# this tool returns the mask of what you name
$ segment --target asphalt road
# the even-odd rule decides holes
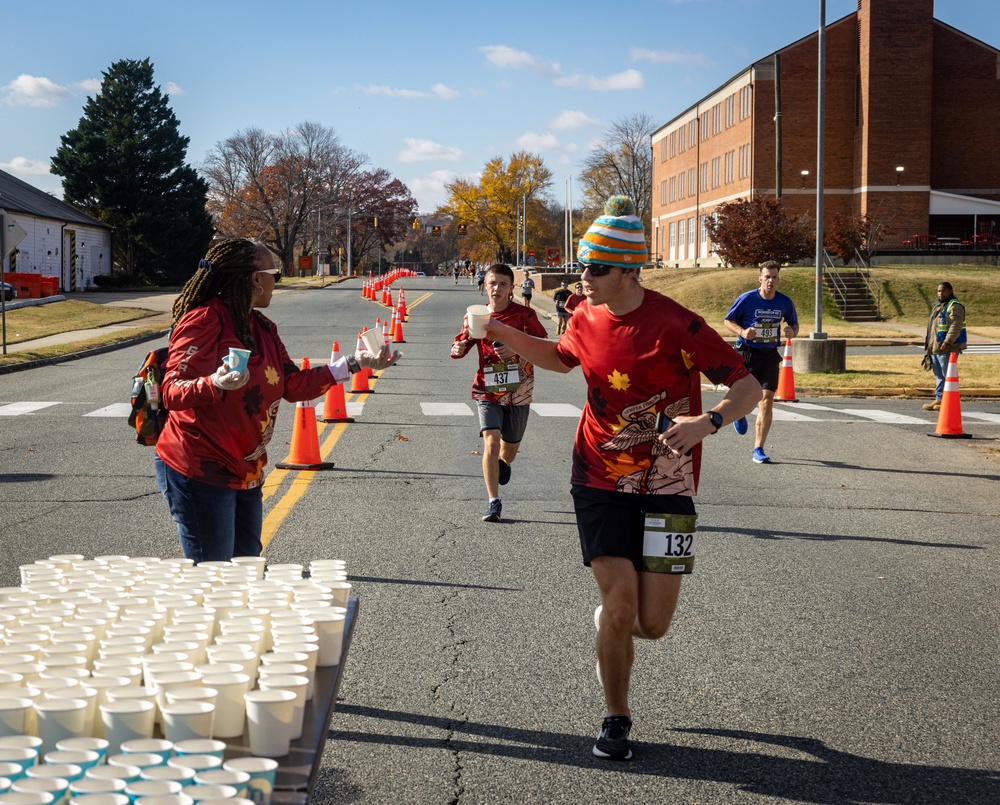
[[[751,441],[728,428],[708,441],[698,505],[702,538],[695,573],[685,581],[677,619],[667,639],[637,646],[633,688],[635,760],[623,765],[598,760],[589,751],[604,710],[593,659],[594,585],[580,558],[567,481],[575,417],[533,415],[504,498],[505,523],[485,524],[477,426],[468,397],[475,357],[450,361],[446,352],[466,305],[481,301],[474,287],[429,279],[404,281],[410,311],[403,362],[386,372],[331,450],[336,469],[310,474],[306,493],[285,515],[265,553],[273,563],[344,557],[360,601],[358,622],[314,800],[323,803],[597,802],[652,803],[1000,803],[1000,691],[997,679],[1000,516],[995,498],[1000,464],[984,451],[1000,427],[1000,401],[962,402],[968,441],[928,438],[936,419],[913,401],[822,399],[784,406],[767,444],[777,463],[763,467],[750,462]],[[152,343],[4,376],[0,387],[0,540],[8,560],[0,568],[0,585],[18,584],[17,565],[57,553],[177,556],[177,538],[154,484],[150,449],[135,445],[122,418],[87,415],[127,398],[131,373]],[[361,299],[355,281],[322,290],[277,296],[270,311],[292,356],[324,361],[334,338],[344,347],[385,309]],[[575,373],[539,375],[535,403],[583,406],[583,380]],[[294,408],[286,405],[269,453],[272,464],[286,455]],[[271,513],[300,474],[289,473],[264,506]],[[27,401],[59,403],[17,417],[9,406]],[[466,406],[467,415],[429,415],[433,403]],[[334,438],[330,427],[320,429],[321,445]]]

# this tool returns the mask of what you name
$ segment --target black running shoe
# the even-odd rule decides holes
[[[498,459],[499,463],[499,485],[505,485],[509,482],[511,475],[511,465],[502,459]]]
[[[483,522],[500,522],[501,518],[502,504],[500,500],[496,499],[490,503],[482,518]]]
[[[628,760],[633,756],[629,745],[628,738],[632,722],[628,716],[606,716],[603,721],[602,726],[592,751],[594,756],[613,760]]]

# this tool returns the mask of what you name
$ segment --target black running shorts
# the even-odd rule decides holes
[[[777,391],[780,367],[782,359],[777,348],[763,348],[741,347],[738,351],[744,359],[745,366],[752,376],[757,379],[763,390]]]
[[[590,566],[592,559],[601,556],[625,557],[631,560],[636,570],[641,572],[645,512],[695,515],[694,499],[690,496],[668,495],[643,495],[604,490],[574,485],[571,490],[574,501],[577,524],[584,564]]]

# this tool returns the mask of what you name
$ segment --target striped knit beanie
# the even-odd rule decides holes
[[[643,268],[647,258],[647,253],[643,224],[635,214],[635,205],[630,197],[622,195],[613,195],[606,201],[603,215],[597,218],[580,240],[578,246],[578,260],[585,264],[603,264],[627,268]]]

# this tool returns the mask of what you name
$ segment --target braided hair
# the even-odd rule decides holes
[[[238,339],[247,349],[256,349],[250,326],[251,306],[253,298],[252,273],[258,269],[258,254],[264,245],[256,241],[240,238],[230,238],[214,242],[194,274],[186,283],[172,306],[172,313],[174,326],[189,311],[204,304],[214,297],[220,298],[227,306],[231,314]]]

